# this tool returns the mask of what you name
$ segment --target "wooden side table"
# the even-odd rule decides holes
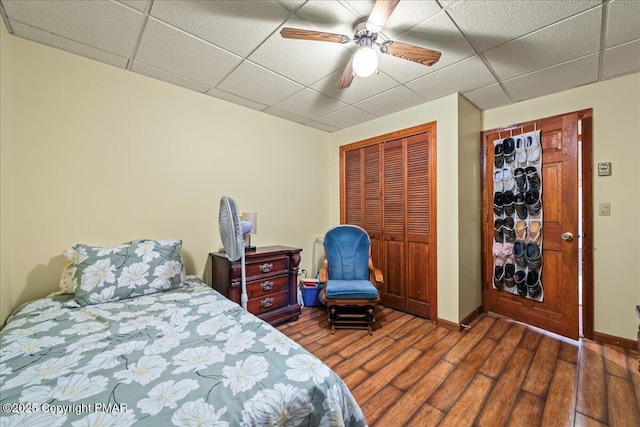
[[[273,325],[290,321],[297,320],[302,310],[297,299],[297,276],[301,249],[283,246],[265,246],[245,253],[246,283],[248,297],[247,310]],[[212,287],[217,291],[236,303],[241,304],[241,261],[231,262],[227,259],[224,252],[209,253],[212,261]]]

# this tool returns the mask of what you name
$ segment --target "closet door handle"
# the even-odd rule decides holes
[[[572,233],[570,232],[564,232],[563,234],[562,232],[561,238],[562,240],[570,242],[572,241],[574,237]]]

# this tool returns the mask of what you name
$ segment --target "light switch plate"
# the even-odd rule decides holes
[[[611,203],[599,203],[599,216],[610,216],[611,214]]]
[[[611,162],[605,162],[603,163],[598,163],[598,176],[610,176],[612,173],[612,167]]]

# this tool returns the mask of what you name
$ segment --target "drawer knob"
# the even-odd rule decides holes
[[[273,264],[271,263],[265,263],[261,265],[259,265],[259,268],[262,273],[267,273],[271,271],[273,267]]]
[[[269,297],[267,298],[266,298],[260,302],[261,307],[265,308],[269,307],[273,305],[274,299],[273,297]]]
[[[260,286],[263,291],[267,291],[272,289],[274,285],[274,281],[267,281],[260,283]]]

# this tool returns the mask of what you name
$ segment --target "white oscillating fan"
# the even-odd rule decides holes
[[[245,251],[245,244],[244,235],[248,233],[252,230],[252,226],[251,222],[241,220],[236,203],[233,199],[227,196],[223,196],[220,201],[219,218],[219,230],[221,238],[227,257],[231,262],[235,262],[241,258],[241,305],[246,311],[248,298],[246,288]]]

